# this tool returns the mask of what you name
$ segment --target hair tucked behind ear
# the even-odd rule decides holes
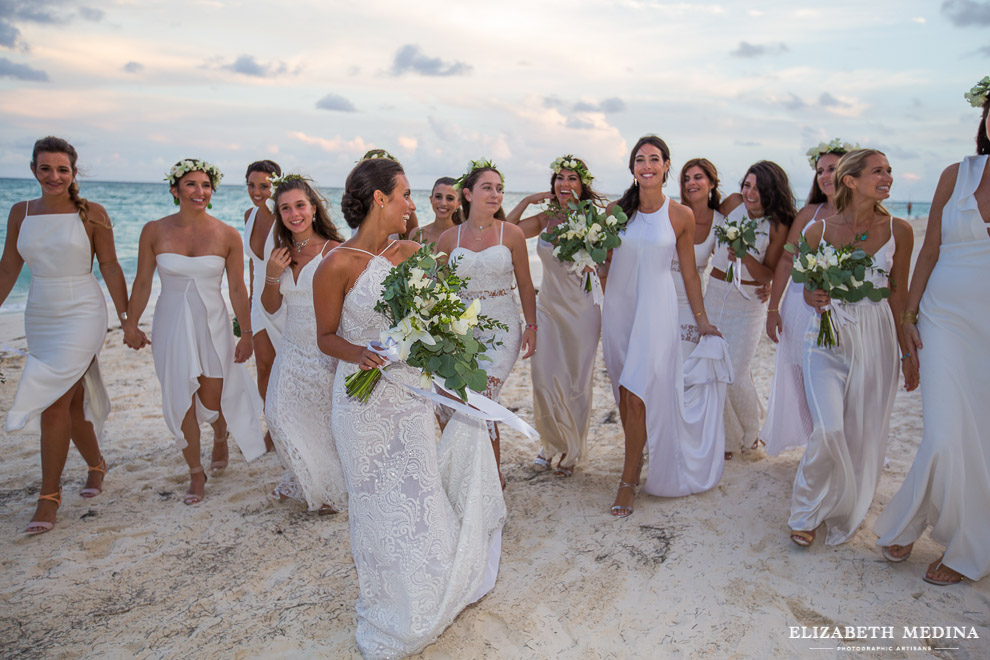
[[[656,135],[647,135],[640,138],[633,147],[629,159],[629,172],[634,174],[634,166],[636,155],[640,148],[646,144],[650,144],[660,150],[665,163],[670,163],[670,150],[666,143]],[[639,188],[634,178],[633,184],[629,187],[617,202],[618,206],[623,210],[630,219],[639,208]],[[663,177],[663,183],[666,183],[669,172],[669,167]]]
[[[77,153],[74,147],[66,140],[52,136],[49,136],[36,141],[33,148],[31,163],[32,171],[36,168],[38,156],[42,153],[62,153],[68,157],[74,178],[78,173],[77,166]],[[95,225],[111,228],[109,220],[105,218],[91,219],[89,215],[89,201],[79,196],[79,187],[76,181],[72,181],[68,189],[69,197],[76,207],[80,217],[84,223],[89,222]]]
[[[721,194],[719,190],[720,181],[718,175],[716,167],[712,162],[705,158],[694,158],[689,160],[683,165],[680,175],[680,196],[682,204],[686,198],[685,175],[688,170],[694,167],[698,167],[714,185],[708,197],[707,206],[714,210],[718,210],[721,200]]]

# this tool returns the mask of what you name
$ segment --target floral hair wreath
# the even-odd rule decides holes
[[[965,97],[972,107],[981,108],[986,101],[990,87],[990,76],[985,76],[973,86],[969,92],[964,94]]]
[[[852,144],[848,142],[841,142],[839,138],[836,138],[827,143],[821,142],[816,146],[811,148],[806,152],[810,166],[814,169],[819,158],[826,154],[832,153],[840,156],[860,148],[858,144]]]
[[[505,177],[493,162],[487,158],[485,159],[475,160],[469,161],[467,171],[455,180],[454,186],[455,190],[460,190],[469,176],[478,169],[491,169],[499,174],[503,187],[505,183]]]
[[[276,192],[279,187],[291,181],[309,181],[309,179],[300,174],[294,173],[288,173],[281,176],[273,175],[269,179],[272,189],[272,197],[274,197]]]
[[[375,148],[377,149],[372,149],[366,152],[359,161],[355,161],[358,163],[368,160],[381,159],[386,159],[398,163],[398,159],[396,158],[385,149]]]
[[[583,161],[571,154],[567,154],[554,160],[550,165],[551,169],[555,174],[559,174],[563,169],[574,171],[579,175],[582,184],[587,185],[591,183],[594,178]]]
[[[204,160],[194,159],[184,159],[172,166],[167,172],[164,180],[168,182],[170,186],[175,186],[179,180],[186,174],[195,171],[201,171],[207,174],[210,179],[212,187],[216,189],[224,176],[216,166]]]

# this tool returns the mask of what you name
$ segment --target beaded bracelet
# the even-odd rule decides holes
[[[280,279],[278,278],[274,278],[266,275],[265,280],[266,280],[266,284],[274,284],[272,285],[280,284]]]
[[[532,329],[532,330],[537,332],[538,328],[537,324],[526,324],[524,329],[528,330]]]
[[[909,352],[906,353],[901,356],[901,360],[903,360],[907,359],[911,357],[911,353]]]

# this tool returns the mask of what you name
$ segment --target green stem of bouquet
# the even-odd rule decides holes
[[[360,370],[345,378],[346,393],[350,397],[355,398],[365,404],[368,400],[372,391],[382,377],[382,373],[380,368],[368,370]]]
[[[591,273],[585,273],[585,283],[584,288],[586,292],[591,292],[592,290],[591,277]]]
[[[832,348],[839,344],[837,329],[836,329],[831,310],[826,310],[822,312],[820,320],[820,328],[817,340],[817,345],[821,347]]]
[[[727,268],[725,281],[730,284],[733,280],[733,271],[734,271],[733,267],[734,263],[730,262]]]

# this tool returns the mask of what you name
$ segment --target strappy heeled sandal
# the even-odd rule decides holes
[[[92,498],[97,496],[102,493],[102,488],[85,487],[79,492],[80,496],[86,498]],[[105,476],[108,470],[108,466],[104,456],[102,457],[99,465],[88,468],[88,473],[98,472]]]
[[[187,492],[183,499],[183,503],[186,505],[196,504],[202,501],[203,496]],[[204,474],[204,490],[205,488],[205,484],[208,480],[208,478],[203,467],[201,465],[196,468],[190,469],[189,474],[192,476],[200,473]]]
[[[31,521],[24,531],[24,535],[36,535],[48,532],[54,527],[54,522],[40,521]],[[62,490],[61,486],[57,492],[49,494],[41,494],[38,498],[39,502],[43,500],[51,501],[56,504],[56,510],[60,507]]]
[[[229,428],[223,439],[218,440],[214,439],[214,447],[221,444],[227,448],[227,458],[222,460],[212,460],[210,464],[210,473],[217,474],[225,470],[229,462],[229,451],[228,440],[230,436]]]
[[[630,505],[613,505],[610,511],[611,515],[621,518],[630,516],[633,511],[633,507]],[[618,490],[620,491],[624,488],[628,488],[632,490],[633,495],[636,496],[638,484],[631,484],[624,481],[620,480]]]

